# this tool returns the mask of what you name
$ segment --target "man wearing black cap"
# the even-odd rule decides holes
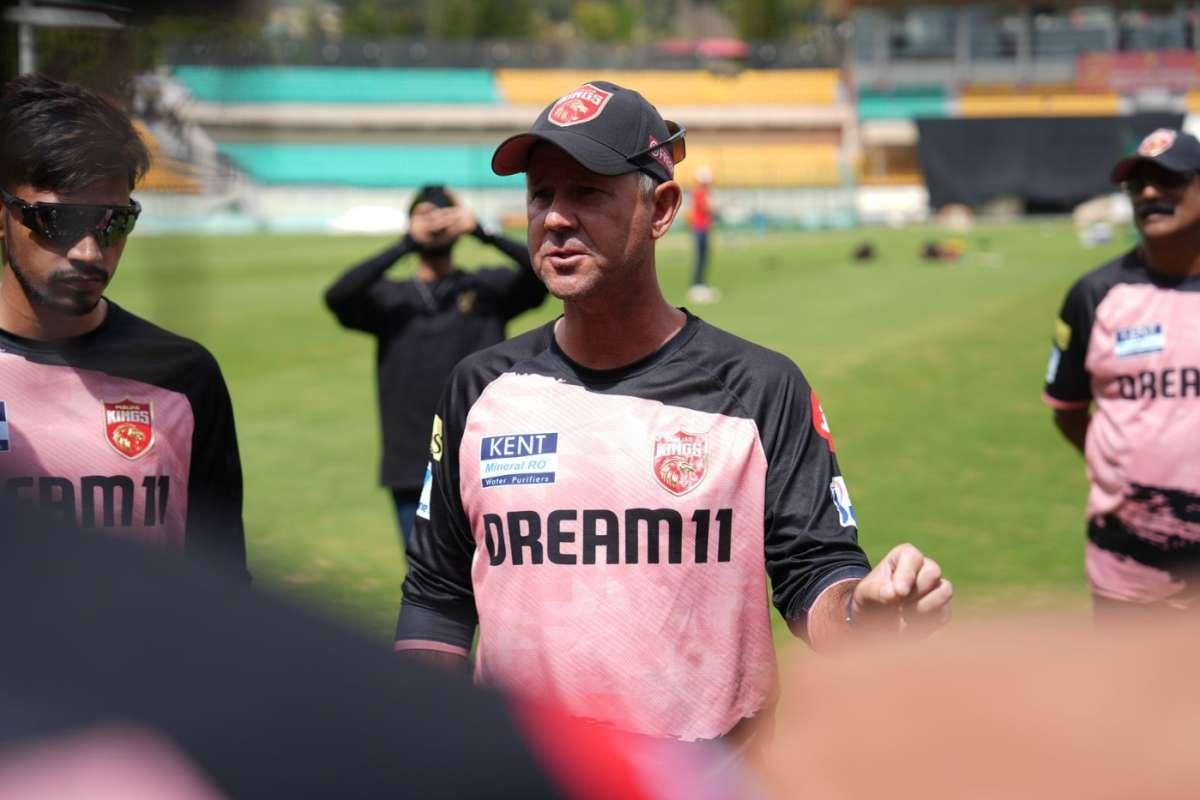
[[[1138,247],[1080,278],[1068,292],[1057,323],[1043,395],[1062,434],[1085,455],[1091,485],[1088,503],[1087,572],[1097,613],[1106,617],[1141,610],[1169,611],[1199,608],[1200,520],[1200,306],[1200,141],[1185,133],[1161,128],[1145,138],[1134,155],[1119,162],[1110,175],[1129,194],[1141,240]]]
[[[443,186],[422,186],[410,205],[410,229],[400,242],[348,270],[326,291],[325,301],[343,326],[373,334],[377,339],[378,390],[383,439],[381,483],[392,490],[402,536],[407,546],[427,464],[428,429],[438,398],[455,363],[469,354],[504,340],[507,321],[543,302],[547,291],[531,270],[528,249],[521,243],[489,231]],[[451,255],[455,243],[466,233],[498,249],[519,265],[517,270],[507,267],[485,268],[470,272],[456,268]],[[411,252],[419,257],[415,278],[403,281],[386,280],[384,275],[395,262]]]
[[[495,152],[492,168],[499,174],[527,173],[528,241],[536,272],[565,307],[559,320],[466,359],[455,369],[439,407],[432,467],[418,512],[395,647],[462,663],[478,625],[477,677],[521,692],[552,696],[576,715],[645,735],[690,740],[744,737],[771,706],[776,681],[764,569],[772,578],[775,604],[797,633],[821,648],[832,648],[858,631],[883,628],[894,633],[932,628],[947,618],[952,590],[936,563],[908,544],[893,549],[873,571],[858,544],[854,509],[836,461],[832,435],[818,400],[795,365],[784,357],[719,330],[665,301],[655,272],[655,245],[671,226],[682,200],[673,167],[685,156],[683,127],[664,120],[640,94],[607,82],[591,81],[549,105],[528,132],[508,139]]]

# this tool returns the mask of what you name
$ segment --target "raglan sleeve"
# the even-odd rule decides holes
[[[185,552],[188,557],[200,557],[246,581],[251,579],[247,568],[243,512],[243,479],[231,398],[219,366],[214,358],[205,351],[193,374],[200,378],[191,397],[194,423],[187,489],[188,504]]]
[[[791,365],[765,395],[764,406],[758,420],[767,463],[764,533],[766,567],[771,580],[774,604],[785,620],[802,622],[820,594],[835,583],[864,577],[870,570],[868,559],[858,543],[856,518],[848,489],[838,465],[832,433],[819,400],[798,369]]]
[[[460,368],[453,373],[433,420],[429,461],[407,556],[408,572],[403,584],[403,595],[396,630],[394,650],[433,650],[468,655],[478,620],[470,571],[476,545],[463,508],[459,484],[459,449],[468,408]]]
[[[1056,410],[1086,409],[1092,400],[1091,381],[1086,368],[1087,350],[1094,318],[1094,304],[1085,281],[1081,279],[1068,292],[1056,321],[1042,400]]]

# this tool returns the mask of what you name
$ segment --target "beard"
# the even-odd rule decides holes
[[[425,256],[430,258],[439,259],[449,256],[457,240],[451,240],[448,242],[434,245],[420,246],[417,251],[419,255]]]
[[[34,283],[20,266],[12,254],[5,248],[0,251],[31,306],[66,316],[85,316],[93,311],[102,299],[102,294],[93,297],[66,289],[57,294],[51,292],[50,287],[65,276],[77,271],[69,268],[56,271],[50,275],[43,287]]]

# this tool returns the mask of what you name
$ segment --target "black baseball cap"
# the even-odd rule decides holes
[[[410,203],[408,211],[412,214],[417,205],[423,203],[430,203],[438,208],[452,207],[457,204],[444,185],[424,185],[418,189]]]
[[[635,171],[646,172],[660,182],[673,179],[674,165],[685,157],[684,128],[675,122],[664,120],[656,109],[640,93],[606,81],[596,80],[582,85],[548,105],[537,118],[528,132],[512,136],[500,144],[492,157],[492,170],[499,175],[511,175],[525,171],[531,149],[539,141],[548,142],[560,148],[588,170],[602,175],[619,175]]]
[[[1126,180],[1133,169],[1140,163],[1152,163],[1172,172],[1183,173],[1200,171],[1200,141],[1193,135],[1172,129],[1160,128],[1147,135],[1140,144],[1135,154],[1124,159],[1117,163],[1111,172],[1111,180],[1116,183]]]

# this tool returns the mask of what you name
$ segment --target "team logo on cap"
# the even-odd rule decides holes
[[[553,124],[564,127],[587,122],[598,117],[614,94],[587,83],[562,97],[552,106],[547,119]]]
[[[676,496],[682,496],[700,484],[706,475],[707,461],[707,449],[705,435],[678,431],[672,434],[655,436],[654,445],[654,453],[652,466],[654,475],[661,486]]]
[[[1137,152],[1139,156],[1154,158],[1172,147],[1177,137],[1177,132],[1169,129],[1157,129],[1145,137],[1139,146]]]
[[[154,436],[151,404],[135,402],[128,399],[120,402],[103,403],[106,441],[117,453],[131,460],[143,455],[154,445]]]
[[[659,142],[652,134],[648,139],[648,144],[652,149],[648,153],[665,168],[669,174],[673,174],[674,163],[670,153],[667,148],[658,146]]]

